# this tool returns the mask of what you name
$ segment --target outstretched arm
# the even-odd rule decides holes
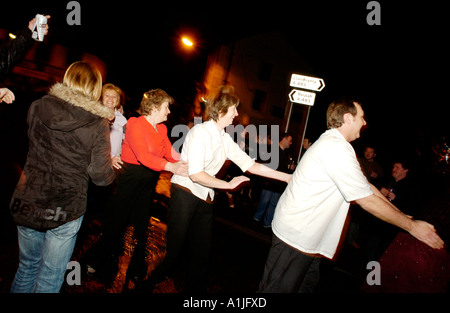
[[[216,178],[203,171],[189,176],[193,182],[204,186],[210,188],[214,188],[232,190],[239,186],[242,183],[250,180],[248,177],[242,176],[235,177],[229,182]]]
[[[289,183],[290,180],[292,176],[293,175],[282,172],[274,170],[260,163],[255,162],[254,165],[249,168],[248,171],[249,172],[256,175],[274,179],[282,181]]]
[[[435,249],[440,249],[444,247],[444,243],[437,233],[433,225],[423,221],[417,221],[408,216],[403,213],[383,196],[380,191],[372,185],[371,188],[374,193],[370,196],[356,200],[356,203],[364,209],[378,218],[384,221],[394,225],[410,233],[414,237]]]

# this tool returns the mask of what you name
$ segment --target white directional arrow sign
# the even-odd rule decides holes
[[[316,94],[312,92],[308,92],[294,89],[290,92],[289,97],[289,98],[291,102],[313,106],[315,100]]]
[[[292,74],[290,84],[291,88],[292,87],[310,90],[315,91],[321,91],[325,86],[324,80],[320,78],[311,77],[302,75],[294,74]]]

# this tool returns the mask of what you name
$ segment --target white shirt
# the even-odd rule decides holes
[[[222,167],[227,158],[234,162],[245,173],[256,161],[252,159],[231,139],[233,138],[223,130],[219,132],[214,122],[211,120],[201,124],[195,125],[186,136],[183,146],[180,160],[188,162],[188,175],[196,174],[203,171],[212,176],[216,175]],[[187,188],[196,196],[203,200],[207,199],[208,193],[212,201],[214,198],[214,190],[199,184],[193,182],[190,178],[177,175],[173,175],[171,181]]]
[[[306,152],[295,171],[291,180],[281,197],[276,208],[272,226],[273,231],[275,235],[289,245],[306,253],[319,254],[329,258],[333,257],[336,251],[349,208],[349,202],[372,195],[369,183],[362,172],[354,150],[337,129],[332,129],[325,132]]]
[[[111,153],[111,157],[115,156],[119,156],[121,155],[122,145],[124,137],[124,131],[123,127],[127,124],[127,120],[120,112],[116,110],[115,113],[115,119],[113,124],[111,127],[110,131]]]

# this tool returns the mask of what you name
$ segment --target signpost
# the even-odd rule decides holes
[[[320,92],[325,86],[323,79],[301,75],[295,74],[294,73],[291,77],[290,86],[293,87],[298,88],[315,91],[319,91]]]
[[[293,89],[289,95],[289,100],[294,103],[304,104],[306,105],[313,106],[315,100],[316,94],[312,92],[309,92]]]
[[[292,113],[292,110],[294,103],[308,105],[308,110],[301,143],[297,163],[299,162],[302,150],[302,144],[305,136],[307,124],[309,119],[310,108],[314,105],[316,94],[315,92],[321,92],[325,86],[324,80],[320,78],[313,77],[302,75],[296,74],[292,74],[290,84],[291,87],[309,90],[311,91],[306,91],[297,89],[293,89],[289,94],[290,107],[289,111],[288,120],[286,126],[285,132],[289,131],[288,130],[290,121]]]

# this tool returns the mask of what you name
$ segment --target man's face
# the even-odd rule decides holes
[[[371,160],[376,156],[375,151],[373,148],[369,147],[368,146],[365,150],[364,154],[365,158],[366,159],[370,161]]]
[[[288,137],[283,138],[281,142],[280,141],[280,145],[283,149],[288,149],[292,144],[292,137],[290,136],[286,136]]]
[[[392,170],[392,177],[397,181],[398,181],[406,177],[409,170],[404,168],[402,164],[400,163],[394,163]]]
[[[351,141],[358,139],[360,136],[360,132],[363,126],[367,125],[367,124],[364,118],[364,112],[359,104],[355,102],[355,105],[357,109],[357,113],[356,116],[354,116],[350,114],[350,131]]]

